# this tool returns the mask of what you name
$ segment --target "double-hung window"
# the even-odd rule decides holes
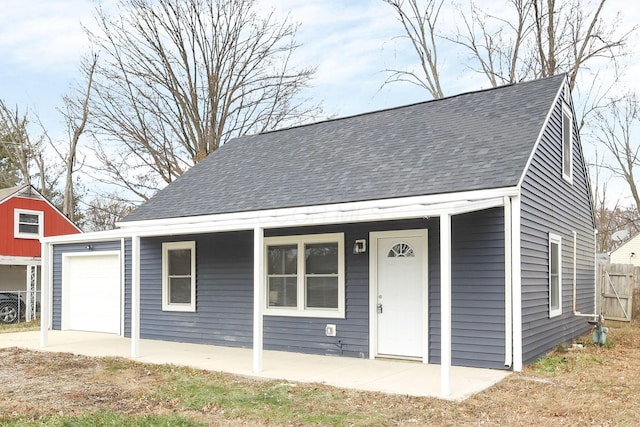
[[[549,317],[554,317],[562,314],[562,284],[561,245],[561,237],[554,234],[549,234]]]
[[[167,242],[162,244],[162,265],[163,277],[162,298],[163,310],[168,311],[180,311],[195,312],[196,306],[196,289],[195,285],[196,281],[195,268],[195,241],[188,241],[186,242]]]
[[[14,238],[34,239],[38,239],[43,236],[43,212],[30,210],[18,209],[14,209]]]
[[[266,314],[293,316],[322,317],[344,317],[344,237],[342,233],[278,237],[265,238],[266,276]]]

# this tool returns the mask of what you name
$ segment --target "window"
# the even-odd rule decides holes
[[[561,237],[553,234],[549,234],[549,317],[554,317],[562,314],[562,284],[561,245]]]
[[[572,181],[573,147],[573,137],[572,114],[568,107],[563,107],[562,122],[562,173],[564,179],[570,182]]]
[[[195,241],[177,242],[163,243],[162,261],[163,279],[162,295],[163,301],[163,310],[168,311],[182,311],[195,312]]]
[[[37,211],[18,209],[14,209],[14,238],[37,239],[43,236],[43,212]]]
[[[344,237],[342,233],[329,234],[279,237],[265,238],[266,274],[266,314],[315,317],[344,317]]]

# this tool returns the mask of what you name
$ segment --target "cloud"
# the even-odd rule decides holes
[[[81,28],[81,22],[92,20],[93,3],[88,0],[30,0],[26,2],[18,0],[5,0],[2,4],[2,12],[0,16],[0,54],[5,62],[31,71],[40,70],[47,70],[58,67],[66,68],[69,63],[77,64],[79,57],[79,53],[83,52],[87,45],[86,38]]]

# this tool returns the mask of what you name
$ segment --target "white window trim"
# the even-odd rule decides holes
[[[265,297],[262,303],[265,309],[263,314],[274,316],[307,317],[332,318],[345,318],[345,270],[344,233],[329,233],[327,234],[301,235],[270,237],[264,239],[265,254],[264,266],[264,275]],[[304,254],[304,244],[315,243],[334,243],[338,243],[338,306],[337,310],[305,308],[305,267],[304,263],[305,259],[301,254]],[[298,244],[297,293],[297,307],[269,307],[268,302],[268,259],[268,246],[277,245],[287,245]]]
[[[548,284],[549,314],[549,318],[560,316],[562,313],[562,307],[563,303],[562,298],[562,245],[560,236],[549,232],[549,248],[548,246],[549,254],[548,261],[549,269]],[[558,246],[558,308],[554,310],[551,306],[552,295],[551,278],[551,244],[557,244]]]
[[[196,312],[196,246],[195,241],[183,241],[181,242],[164,242],[162,245],[162,311],[192,312]],[[168,258],[168,250],[178,250],[180,249],[191,249],[191,302],[187,304],[185,303],[178,304],[169,302]]]
[[[16,208],[14,211],[14,237],[22,239],[39,239],[43,237],[44,231],[44,213],[40,211],[21,209]],[[20,225],[19,220],[20,214],[38,215],[38,233],[28,233],[20,232],[19,225]]]
[[[561,139],[562,137],[561,148],[561,162],[562,176],[567,182],[572,183],[574,158],[573,151],[573,115],[570,108],[564,103],[562,110],[562,115],[561,124],[562,132]],[[568,174],[565,170],[565,157],[564,159],[565,153],[564,145],[565,143],[565,134],[568,130],[570,138],[569,145],[569,157],[570,155],[569,169]],[[565,120],[564,119],[565,115],[568,116],[570,124],[570,128],[567,130],[564,125]]]

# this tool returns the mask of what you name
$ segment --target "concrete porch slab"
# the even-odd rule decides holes
[[[263,371],[257,374],[252,372],[252,351],[247,349],[141,339],[139,356],[136,361],[157,364],[169,364],[230,373],[249,377],[309,383],[315,382],[344,388],[404,395],[443,398],[440,394],[440,366],[406,361],[359,359],[343,357],[323,356],[264,350]],[[130,339],[108,334],[68,331],[49,331],[47,348],[40,347],[40,331],[31,331],[0,334],[0,348],[16,347],[41,351],[63,352],[91,356],[112,356],[130,358]],[[509,371],[460,367],[451,368],[452,393],[446,399],[460,401],[497,383],[509,375]]]

